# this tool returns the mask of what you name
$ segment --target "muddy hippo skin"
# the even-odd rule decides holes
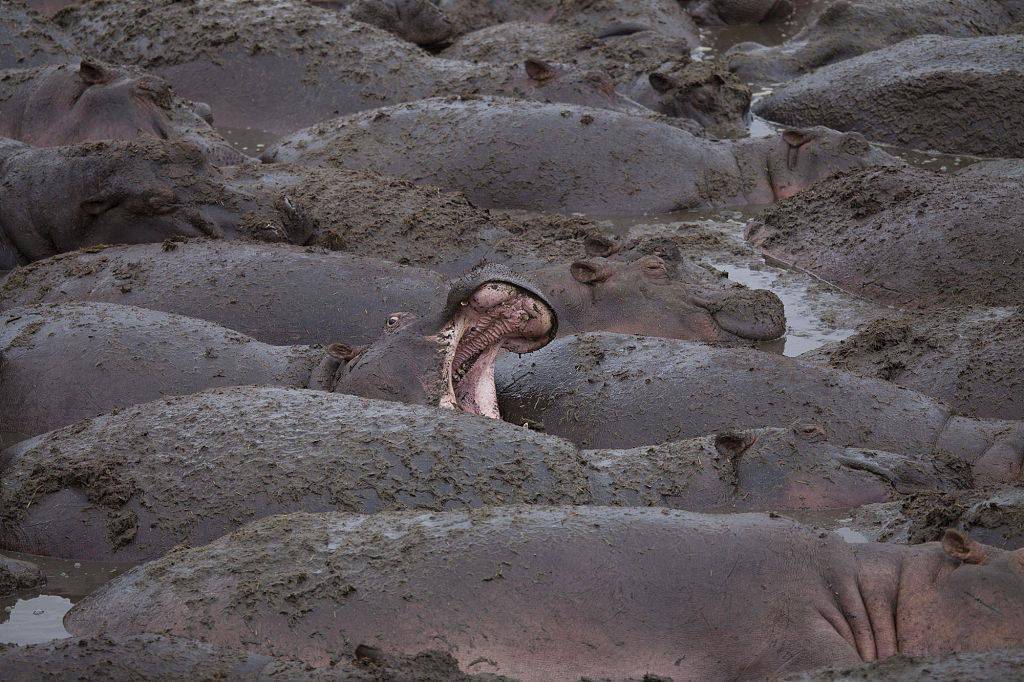
[[[77,63],[20,70],[0,71],[0,136],[22,141],[34,146],[56,146],[111,139],[126,140],[140,137],[185,140],[201,147],[214,164],[238,164],[246,158],[216,134],[203,116],[211,117],[208,107],[187,102],[174,96],[166,82],[137,70],[107,65],[95,60],[87,59]]]
[[[283,245],[195,241],[94,249],[58,256],[21,267],[0,283],[0,311],[39,303],[104,302],[135,306],[211,321],[272,344],[325,343],[342,340],[355,346],[377,340],[385,320],[396,311],[424,317],[443,307],[449,281],[431,270],[397,265],[378,259]],[[606,330],[707,341],[764,340],[781,336],[786,329],[782,302],[770,291],[727,288],[701,268],[675,264],[652,254],[633,259],[629,248],[613,253],[621,245],[602,242],[604,257],[579,258],[526,273],[543,290],[560,321],[559,333]]]
[[[242,649],[220,647],[193,640],[155,635],[141,635],[114,639],[103,636],[83,638],[77,637],[21,647],[0,644],[0,663],[7,682],[35,682],[48,676],[57,679],[102,679],[108,682],[165,682],[169,680],[222,680],[226,682],[251,682],[255,680],[294,680],[298,682],[487,682],[512,682],[489,674],[471,675],[461,672],[454,658],[439,651],[428,651],[412,656],[395,656],[367,648],[362,649],[353,657],[333,664],[326,668],[313,668],[305,664],[251,653]]]
[[[131,141],[97,142],[51,148],[33,148],[25,144],[0,138],[0,265],[0,270],[79,248],[100,244],[161,242],[172,237],[204,236],[225,238],[246,237],[284,241],[291,236],[283,232],[270,234],[266,224],[242,225],[238,218],[258,204],[258,197],[240,195],[226,190],[224,176],[210,163],[200,148],[187,142],[140,139]]]
[[[964,468],[925,458],[832,445],[818,426],[722,432],[711,436],[628,450],[580,451],[567,441],[502,422],[416,406],[296,389],[241,387],[165,399],[127,408],[27,440],[0,455],[0,547],[77,560],[143,560],[158,557],[180,544],[199,546],[260,517],[292,511],[345,511],[366,513],[405,508],[444,510],[500,504],[588,504],[665,507],[716,512],[807,509],[846,509],[864,504],[888,502],[913,491],[957,490],[967,483]]]
[[[671,126],[600,109],[492,98],[468,100],[430,99],[328,121],[295,134],[265,152],[264,161],[370,170],[464,192],[471,201],[481,206],[584,213],[602,217],[635,215],[711,206],[767,203],[791,195],[838,170],[898,162],[893,157],[869,146],[860,135],[842,134],[822,128],[788,131],[776,137],[717,142],[704,140]]]
[[[962,682],[966,680],[1008,680],[1019,679],[1024,673],[1024,649],[1007,649],[974,653],[961,653],[930,657],[908,656],[895,656],[883,661],[847,668],[827,668],[812,672],[789,675],[781,678],[782,682],[850,682],[870,680],[899,680],[903,682]]]
[[[108,0],[66,10],[55,19],[84,40],[83,49],[113,63],[133,64],[165,78],[181,96],[208,103],[217,114],[218,125],[235,128],[250,127],[283,135],[330,117],[438,95],[491,94],[612,107],[629,113],[643,113],[643,108],[616,93],[608,82],[565,67],[536,79],[525,65],[474,64],[432,57],[417,47],[379,29],[328,10],[301,3],[283,3],[272,0],[203,0],[185,4],[172,0],[140,4],[131,0]]]
[[[802,8],[814,0],[693,0],[686,9],[699,25],[706,26],[713,26],[733,24],[754,24],[779,22],[789,19],[794,13],[798,6]]]
[[[1024,420],[1024,309],[1015,307],[938,311],[928,315],[880,319],[867,324],[851,337],[804,354],[802,358],[809,361],[889,381],[944,400],[961,413],[972,416]]]
[[[1000,0],[830,0],[809,25],[783,44],[771,48],[748,42],[736,45],[726,53],[726,61],[742,80],[750,82],[777,82],[784,81],[823,66],[896,44],[909,38],[930,34],[958,37],[970,37],[999,34],[1014,21],[1010,9]]]
[[[806,271],[851,292],[892,306],[933,307],[944,305],[1018,305],[1024,298],[1024,284],[1019,276],[1024,215],[1020,181],[951,176],[903,167],[844,172],[777,206],[769,207],[747,225],[747,238],[774,259]]]
[[[571,680],[581,676],[626,677],[638,670],[682,679],[752,680],[829,665],[851,665],[901,654],[918,655],[1019,646],[1024,639],[1024,554],[984,546],[953,530],[941,542],[909,547],[873,543],[847,544],[834,534],[813,532],[791,522],[759,515],[710,516],[664,510],[569,507],[501,507],[469,513],[291,514],[260,521],[204,547],[176,552],[126,573],[72,608],[65,625],[76,635],[103,631],[114,637],[153,632],[200,638],[218,645],[250,644],[258,653],[288,655],[319,665],[360,645],[407,653],[442,640],[471,671],[484,659],[491,671],[526,680]],[[744,646],[753,638],[764,646]]]
[[[40,570],[36,565],[29,562],[13,559],[0,554],[0,596],[5,596],[18,590],[32,588],[45,582]]]
[[[76,5],[81,4],[80,0],[24,0],[23,4],[39,14],[45,17],[51,16],[63,8]]]
[[[444,42],[453,34],[452,25],[438,6],[429,0],[313,0],[312,4],[331,9],[343,11],[352,19],[375,26],[394,34],[406,41],[423,46],[429,46]]]
[[[758,102],[756,110],[762,117],[788,125],[822,125],[839,130],[860,132],[870,139],[905,147],[996,156],[1024,156],[1024,35],[971,38],[926,36],[834,64],[789,83]]]
[[[72,60],[77,52],[70,39],[53,26],[43,20],[18,0],[5,0],[0,7],[0,69],[25,68],[48,64],[58,64]]]
[[[1024,423],[1012,421],[985,421],[956,416],[944,403],[888,383],[816,366],[799,360],[747,349],[710,347],[683,341],[600,333],[564,337],[531,358],[502,358],[495,375],[503,417],[509,422],[531,424],[586,447],[601,448],[649,445],[734,428],[789,425],[795,421],[820,423],[831,442],[896,452],[935,453],[939,456],[953,456],[971,465],[978,480],[1016,481],[1024,451]]]

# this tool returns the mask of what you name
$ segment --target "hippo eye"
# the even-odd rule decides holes
[[[387,319],[386,325],[388,328],[392,328],[396,326],[400,323],[401,318],[397,315],[393,315]]]
[[[106,198],[96,198],[85,201],[80,204],[80,207],[83,212],[91,216],[98,216],[108,211],[116,206],[120,203],[117,198],[110,197]]]

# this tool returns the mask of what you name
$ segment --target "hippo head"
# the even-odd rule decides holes
[[[0,223],[24,263],[90,245],[152,243],[178,236],[234,237],[245,196],[229,191],[219,170],[208,163],[200,149],[186,142],[139,139],[134,141],[100,142],[45,149],[27,148],[6,160],[7,188],[0,187]]]
[[[763,197],[763,204],[793,196],[813,184],[839,171],[881,165],[901,165],[901,161],[880,150],[873,147],[858,133],[844,133],[821,127],[800,129],[788,129],[777,136],[756,141],[761,147],[760,154],[767,154],[766,162],[763,158],[759,163],[766,163],[767,181],[770,196]]]
[[[176,102],[168,83],[160,78],[123,67],[115,67],[84,57],[79,64],[55,67],[45,89],[35,97],[50,100],[45,106],[38,102],[39,108],[56,114],[25,120],[21,131],[38,146],[55,146],[87,141],[133,139],[142,136],[165,139],[175,136],[169,115]],[[193,124],[202,125],[201,113],[182,108],[177,114],[193,118]]]
[[[384,334],[373,344],[361,349],[352,349],[341,344],[332,344],[327,353],[346,365],[338,371],[332,389],[337,392],[406,403],[432,405],[500,419],[493,373],[495,359],[501,349],[523,354],[541,348],[555,337],[557,322],[554,312],[532,283],[502,267],[489,266],[473,272],[453,282],[444,308],[435,315],[420,318],[404,312],[390,316]]]
[[[919,551],[907,559],[899,587],[897,619],[896,625],[901,652],[910,655],[929,655],[943,652],[983,650],[1024,646],[1024,549],[1009,551],[979,543],[960,531],[946,530],[940,543],[921,545]]]
[[[348,5],[349,16],[358,21],[379,27],[415,44],[423,46],[435,45],[444,42],[452,36],[453,26],[440,8],[430,0],[355,0]],[[320,4],[338,4],[321,2]]]
[[[715,137],[728,138],[743,137],[747,135],[751,98],[751,89],[721,65],[709,62],[690,62],[678,68],[657,71],[647,76],[650,87],[654,90],[655,109],[660,113],[674,118],[688,118],[699,122],[709,134]]]
[[[672,275],[665,260],[658,255],[645,255],[630,261],[615,260],[601,256],[595,256],[529,273],[552,299],[565,333],[604,331],[706,341],[766,340],[778,338],[785,333],[785,318],[783,304],[773,293],[763,290],[736,289],[718,290],[699,284],[695,277],[691,283]]]
[[[543,101],[573,103],[578,105],[609,109],[634,111],[639,114],[645,111],[643,107],[618,93],[613,82],[607,74],[599,70],[581,70],[554,64],[538,59],[527,59],[521,65],[517,65],[513,80],[513,89],[516,96]]]

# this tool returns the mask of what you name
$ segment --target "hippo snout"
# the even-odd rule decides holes
[[[744,339],[759,341],[777,339],[786,333],[786,323],[784,306],[781,300],[773,293],[767,290],[735,289],[710,299],[695,299],[697,304],[708,311],[717,324],[725,331]]]

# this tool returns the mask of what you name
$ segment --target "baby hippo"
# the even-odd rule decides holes
[[[103,140],[126,140],[144,137],[187,140],[202,148],[211,161],[220,165],[240,163],[246,158],[217,135],[210,126],[212,116],[208,106],[185,101],[175,96],[167,81],[127,67],[114,67],[92,59],[82,59],[78,64],[66,64],[0,72],[0,136],[22,141],[33,146],[56,146]]]

